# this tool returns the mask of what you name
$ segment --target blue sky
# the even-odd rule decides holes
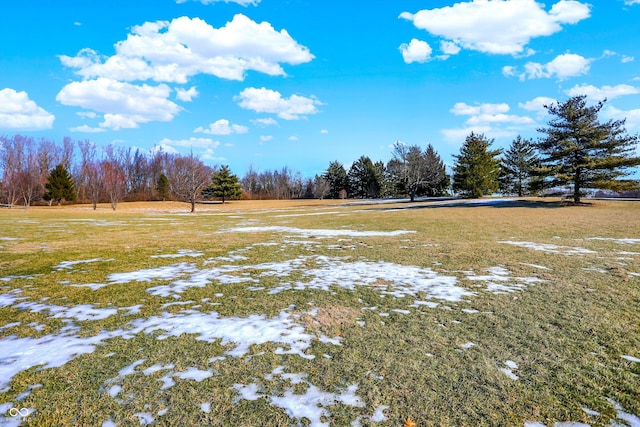
[[[227,164],[240,176],[251,166],[260,171],[288,166],[308,177],[321,172],[335,159],[347,166],[362,155],[386,162],[391,156],[391,145],[397,140],[425,147],[430,142],[448,165],[471,130],[495,139],[495,147],[506,147],[518,135],[535,138],[548,119],[541,105],[582,93],[594,100],[608,98],[600,118],[626,118],[629,133],[640,133],[640,0],[556,1],[508,0],[439,1],[435,0],[303,0],[135,0],[0,0],[0,135],[22,134],[61,141],[64,136],[149,150],[156,146],[186,154],[191,150],[209,164]]]

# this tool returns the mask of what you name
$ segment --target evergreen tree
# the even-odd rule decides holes
[[[493,140],[487,140],[483,134],[476,135],[474,132],[470,132],[460,150],[460,154],[453,157],[457,160],[454,166],[453,186],[453,190],[459,192],[463,197],[474,198],[482,197],[483,195],[490,194],[498,190],[498,180],[500,168],[500,161],[497,157],[501,152],[501,150],[489,150]]]
[[[224,165],[218,170],[213,172],[211,184],[203,192],[204,197],[220,197],[222,200],[223,205],[226,199],[230,199],[239,198],[242,194],[242,187],[237,176],[231,172],[228,166]]]
[[[518,137],[512,142],[509,148],[505,152],[502,160],[499,181],[499,187],[501,192],[509,194],[516,194],[521,197],[522,196],[534,193],[540,188],[540,179],[535,176],[534,172],[539,166],[539,160],[532,141]]]
[[[350,192],[352,197],[361,198],[375,198],[379,197],[381,185],[381,179],[376,168],[370,158],[366,156],[361,156],[357,161],[352,164],[348,175],[350,187]]]
[[[337,161],[332,161],[327,170],[324,174],[324,179],[328,182],[329,186],[329,197],[333,199],[338,199],[340,195],[341,189],[346,191],[349,187],[349,185],[347,173],[344,167],[341,163]]]
[[[43,198],[46,200],[51,200],[56,201],[59,206],[62,200],[73,201],[77,198],[73,179],[68,171],[63,164],[59,164],[51,171],[45,186],[45,192]]]
[[[171,192],[170,183],[168,177],[163,173],[161,173],[157,181],[156,185],[156,189],[163,202],[164,201],[169,198]]]
[[[441,196],[445,194],[450,185],[450,180],[448,175],[446,172],[446,166],[431,144],[428,144],[427,148],[423,155],[425,160],[425,174],[424,183],[422,184],[421,193],[431,197],[437,196]]]
[[[550,120],[547,128],[537,129],[546,136],[536,144],[542,155],[540,173],[546,177],[545,185],[550,186],[569,185],[573,186],[573,199],[576,204],[580,203],[583,189],[589,187],[619,191],[633,188],[639,186],[637,181],[617,179],[631,174],[630,168],[640,165],[640,157],[634,156],[638,141],[638,135],[627,135],[624,126],[626,120],[610,120],[605,123],[600,123],[597,116],[605,101],[600,102],[594,106],[586,106],[586,95],[580,95],[571,98],[564,102],[545,106],[550,114],[555,117]]]

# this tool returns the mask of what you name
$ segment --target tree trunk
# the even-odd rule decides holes
[[[577,170],[574,179],[574,192],[573,196],[574,202],[575,204],[579,204],[581,200],[580,195],[580,170]]]
[[[189,212],[194,213],[195,211],[195,200],[191,200],[190,202],[191,204],[191,211]]]

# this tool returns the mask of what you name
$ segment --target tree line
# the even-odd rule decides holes
[[[479,197],[497,192],[521,196],[538,193],[549,187],[569,186],[575,203],[580,202],[584,189],[590,187],[619,191],[637,188],[637,181],[625,179],[640,162],[636,152],[638,135],[627,135],[623,120],[599,121],[597,116],[605,101],[588,107],[585,96],[575,96],[565,102],[546,106],[551,116],[547,126],[538,130],[543,136],[537,141],[516,137],[507,150],[492,149],[493,140],[471,131],[456,156],[451,175],[431,143],[424,150],[419,146],[397,142],[392,146],[392,160],[374,162],[364,154],[347,168],[334,160],[322,174],[306,178],[288,167],[260,172],[250,167],[241,179],[225,166],[208,167],[195,155],[170,154],[157,149],[149,153],[111,145],[101,148],[89,140],[74,141],[66,137],[60,145],[46,138],[38,140],[24,136],[0,136],[0,203],[9,206],[19,204],[27,207],[35,202],[57,203],[77,201],[92,203],[94,210],[99,202],[109,202],[115,211],[119,201],[160,200],[177,200],[190,203],[192,212],[197,201],[215,198],[225,200],[239,198],[267,199],[320,198],[363,198],[441,196],[454,193],[464,197]]]

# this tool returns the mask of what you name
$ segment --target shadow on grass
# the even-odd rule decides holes
[[[395,206],[372,208],[372,210],[390,211],[394,210],[417,209],[454,208],[475,208],[480,207],[503,208],[535,208],[554,209],[575,206],[592,206],[592,204],[583,202],[576,204],[571,201],[548,201],[536,200],[514,199],[472,199],[468,200],[462,199],[454,200],[432,200],[421,202],[413,202],[418,204],[414,204],[407,206]]]

